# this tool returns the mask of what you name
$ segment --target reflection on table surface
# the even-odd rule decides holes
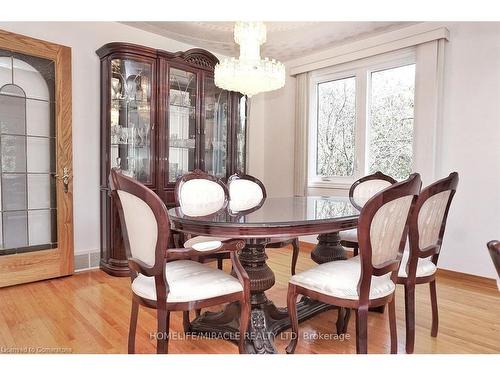
[[[238,223],[239,225],[260,226],[270,225],[307,223],[313,221],[330,221],[342,218],[355,217],[360,213],[351,203],[347,197],[335,197],[310,196],[306,197],[279,197],[275,198],[271,197],[266,198],[257,206],[248,210],[238,212],[232,211],[230,202],[225,208],[211,215],[200,217],[196,217],[185,215],[180,207],[173,208],[168,211],[170,216],[173,220],[203,222],[232,225]]]

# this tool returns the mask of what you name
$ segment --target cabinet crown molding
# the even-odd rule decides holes
[[[191,65],[195,68],[213,71],[214,67],[219,61],[217,57],[207,50],[196,48],[190,49],[186,51],[179,51],[174,53],[159,49],[123,42],[110,42],[99,48],[96,52],[100,59],[107,57],[116,53],[123,55],[124,53],[135,54],[152,58],[158,58],[162,57],[172,61],[176,61]]]

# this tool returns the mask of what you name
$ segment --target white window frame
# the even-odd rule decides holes
[[[368,130],[370,101],[371,95],[370,79],[373,72],[394,68],[405,65],[416,64],[416,50],[413,46],[405,49],[331,67],[318,70],[311,72],[309,92],[309,115],[308,138],[308,176],[307,187],[315,188],[347,189],[358,179],[366,175],[367,163]],[[354,170],[351,177],[334,176],[320,176],[316,175],[317,141],[317,120],[318,84],[350,77],[356,77],[356,91],[355,106],[356,110]],[[415,135],[413,141],[413,162],[412,169],[414,169],[415,153]],[[417,86],[415,86],[415,99],[417,96]]]

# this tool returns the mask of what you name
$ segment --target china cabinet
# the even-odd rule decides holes
[[[218,59],[208,51],[197,49],[174,53],[126,43],[108,43],[96,51],[101,61],[101,163],[100,186],[101,221],[101,268],[112,275],[129,276],[128,263],[124,252],[118,214],[109,190],[108,178],[111,168],[117,167],[125,174],[138,180],[157,193],[169,208],[174,204],[174,188],[177,178],[194,169],[200,169],[223,179],[238,171],[245,171],[247,107],[246,96],[223,90],[214,85],[213,71]]]

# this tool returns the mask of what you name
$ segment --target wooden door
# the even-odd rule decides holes
[[[0,30],[0,244],[0,287],[73,274],[73,219],[72,174],[71,48]]]

